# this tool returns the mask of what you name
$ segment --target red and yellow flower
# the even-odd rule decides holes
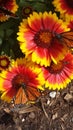
[[[5,55],[1,55],[0,58],[0,71],[8,69],[8,68],[10,65],[10,58],[9,57]]]
[[[42,81],[43,80],[44,81],[45,79],[45,87],[53,90],[58,89],[59,90],[65,88],[70,81],[71,83],[71,81],[73,78],[73,55],[69,53],[68,53],[63,60],[58,62],[58,64],[51,63],[50,67],[42,67],[42,72],[44,72],[40,74],[40,77],[43,77]]]
[[[2,91],[1,99],[6,101],[9,102],[10,102],[15,95],[17,98],[16,101],[18,101],[18,99],[23,101],[19,102],[22,103],[24,103],[31,100],[35,100],[36,98],[40,96],[40,94],[38,90],[38,88],[42,88],[43,89],[42,87],[43,83],[39,78],[38,76],[41,71],[41,67],[40,69],[37,65],[34,66],[31,62],[29,63],[25,58],[22,58],[18,59],[14,62],[13,62],[11,67],[9,67],[8,71],[2,71],[2,73],[0,73],[0,84],[1,82],[0,89],[1,93]],[[18,96],[16,96],[17,94]]]
[[[62,17],[64,17],[64,19],[68,19],[67,20],[71,18],[73,18],[73,0],[53,0],[53,4],[56,8],[56,11],[59,11]]]
[[[16,4],[16,0],[0,0],[0,6],[15,14],[18,8],[18,5]],[[9,15],[5,15],[0,9],[0,21],[2,22],[8,20],[8,19],[10,16]]]
[[[19,42],[20,46],[21,49],[24,54],[25,52],[25,56],[28,57],[29,57],[30,60],[37,63],[38,65],[39,63],[42,67],[43,65],[46,66],[50,66],[51,61],[52,61],[57,64],[57,63],[60,59],[64,59],[63,58],[67,52],[67,48],[68,49],[65,45],[61,44],[60,43],[56,38],[54,38],[55,36],[53,35],[58,34],[69,30],[65,24],[64,24],[62,20],[58,19],[58,18],[55,13],[53,15],[51,12],[47,13],[49,12],[39,13],[33,12],[33,14],[29,15],[31,16],[26,19],[22,19],[24,20],[20,23],[19,30],[18,34],[17,32],[18,37],[17,38]]]

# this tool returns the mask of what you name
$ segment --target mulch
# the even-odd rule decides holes
[[[42,92],[42,96],[39,99],[35,104],[30,104],[20,105],[22,104],[17,105],[11,104],[7,104],[6,102],[0,101],[0,130],[73,130],[73,80],[66,88],[60,91],[56,91],[47,90],[47,88],[43,94]],[[56,92],[56,93],[55,97],[51,97],[50,94],[52,92]]]

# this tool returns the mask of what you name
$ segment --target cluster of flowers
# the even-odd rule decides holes
[[[41,94],[41,92],[45,90],[47,88],[54,90],[58,89],[59,90],[65,88],[69,82],[73,79],[73,54],[71,53],[70,46],[72,47],[73,45],[73,31],[72,33],[73,25],[72,17],[73,15],[73,9],[72,5],[70,1],[64,0],[54,0],[53,3],[54,6],[59,5],[56,9],[57,11],[62,12],[61,18],[57,18],[59,17],[55,14],[57,13],[47,12],[43,12],[36,13],[38,12],[33,12],[30,16],[25,19],[22,20],[19,27],[19,31],[17,34],[17,38],[20,48],[25,55],[25,57],[18,58],[15,60],[11,60],[6,56],[0,56],[0,72],[1,70],[0,77],[0,90],[2,94],[1,99],[6,101],[9,102],[15,97],[15,102],[16,104],[21,103],[25,103],[28,101],[36,100]],[[71,14],[71,19],[69,20],[67,19],[68,22],[65,21],[66,17],[68,18],[68,14],[70,19],[70,12]],[[14,9],[11,10],[16,11],[17,7],[16,3]],[[67,6],[71,6],[71,9]],[[15,2],[15,0],[12,1]]]

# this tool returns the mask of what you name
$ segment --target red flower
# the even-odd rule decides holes
[[[65,88],[70,81],[71,83],[71,81],[73,78],[73,55],[69,53],[70,54],[67,54],[65,58],[61,61],[60,60],[58,64],[51,63],[50,67],[42,67],[42,70],[43,74],[39,76],[43,77],[43,80],[45,80],[45,87],[48,87],[50,89],[54,89],[52,90],[59,89],[57,90]]]
[[[6,71],[2,71],[2,73],[0,75],[0,83],[1,81],[0,91],[2,91],[2,94],[1,99],[6,101],[9,102],[13,99],[14,96],[15,98],[15,102],[16,104],[21,103],[26,103],[28,101],[33,101],[37,99],[41,94],[38,89],[40,86],[41,88],[42,83],[40,79],[39,80],[38,76],[41,71],[41,68],[37,67],[35,67],[32,63],[27,61],[27,60],[23,58],[24,59],[17,59],[15,63],[14,61],[14,65],[12,62],[12,67],[8,67],[10,68]]]
[[[37,14],[39,13],[33,12],[27,20],[23,19],[23,20],[20,25],[19,27],[18,38],[17,38],[19,42],[20,46],[21,49],[24,54],[25,52],[25,56],[29,58],[30,60],[39,64],[42,66],[44,65],[45,66],[50,66],[51,61],[52,61],[57,64],[58,61],[62,59],[63,59],[66,54],[68,50],[67,46],[62,44],[55,38],[54,39],[55,35],[55,34],[59,34],[61,33],[69,30],[65,24],[59,19],[57,17],[55,13],[53,15],[51,12],[47,13],[48,12],[41,13]]]

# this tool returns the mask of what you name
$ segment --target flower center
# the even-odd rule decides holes
[[[73,0],[66,0],[66,2],[69,7],[73,9]]]
[[[56,73],[54,74],[59,73],[62,71],[64,64],[63,66],[63,62],[60,62],[57,64],[52,63],[50,67],[49,68],[50,73]]]
[[[32,13],[32,8],[30,7],[24,7],[22,10],[22,14],[25,16],[27,16]]]
[[[0,68],[5,69],[9,67],[10,63],[10,61],[8,57],[6,56],[1,56],[0,59]]]
[[[12,86],[16,88],[16,89],[20,89],[18,88],[23,87],[25,90],[26,84],[25,83],[25,79],[23,75],[21,74],[19,74],[15,76],[12,80]]]
[[[1,62],[1,66],[7,66],[7,61],[6,60],[2,60]]]
[[[51,46],[52,37],[52,33],[51,33],[47,30],[44,31],[42,30],[40,31],[35,35],[34,40],[37,45],[42,47],[45,48],[43,47],[48,48],[49,48],[50,44]]]
[[[27,7],[24,11],[26,11],[23,13],[28,14],[32,11],[28,8]]]

